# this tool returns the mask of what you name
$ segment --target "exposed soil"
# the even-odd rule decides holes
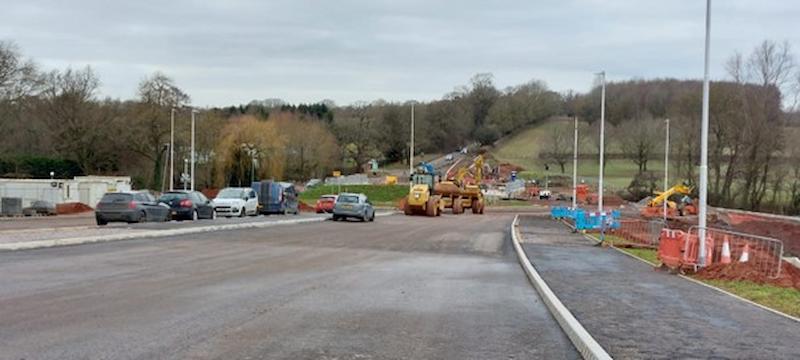
[[[796,222],[749,214],[733,213],[731,212],[726,214],[730,226],[737,231],[757,235],[771,237],[783,241],[785,252],[792,254],[796,256],[800,256],[800,222]]]
[[[776,279],[771,279],[766,276],[758,269],[754,263],[748,262],[749,263],[715,264],[711,265],[702,269],[696,273],[696,277],[703,279],[716,280],[746,280],[761,284],[768,284],[782,287],[800,289],[800,270],[788,263],[783,263],[780,277]]]
[[[56,212],[60,215],[81,213],[86,212],[90,212],[94,210],[89,206],[85,204],[77,202],[71,203],[56,204]]]

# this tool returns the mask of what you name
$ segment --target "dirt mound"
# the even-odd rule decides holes
[[[499,178],[503,179],[507,179],[509,178],[512,171],[514,171],[519,172],[524,170],[522,167],[508,163],[502,163],[497,166],[498,175]]]
[[[210,199],[212,199],[216,198],[217,194],[219,193],[220,189],[216,188],[207,188],[200,191],[204,194],[203,195]]]
[[[304,212],[314,212],[316,211],[315,207],[309,205],[304,202],[300,201],[299,200],[298,207],[299,211]]]
[[[82,203],[76,202],[71,203],[64,203],[56,205],[56,213],[60,215],[70,214],[74,214],[93,211],[94,209],[87,205]]]
[[[800,270],[790,264],[784,262],[782,265],[781,274],[777,279],[771,279],[766,276],[757,268],[755,264],[750,262],[746,263],[734,263],[726,265],[722,264],[714,264],[704,268],[697,272],[696,277],[703,279],[716,280],[743,280],[750,281],[761,284],[768,284],[782,287],[800,289]]]
[[[800,223],[786,220],[782,220],[753,214],[741,214],[732,212],[727,214],[728,221],[731,227],[737,231],[757,235],[771,237],[783,241],[786,252],[796,255],[800,255]]]

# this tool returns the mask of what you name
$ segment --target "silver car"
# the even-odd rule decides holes
[[[338,197],[334,206],[333,213],[333,220],[337,221],[341,219],[352,218],[356,218],[362,221],[374,221],[375,216],[375,212],[372,205],[364,194],[352,193],[341,193]]]

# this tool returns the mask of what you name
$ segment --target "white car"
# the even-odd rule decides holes
[[[239,188],[233,187],[231,188],[225,188],[221,190],[213,201],[213,205],[217,215],[228,217],[236,216],[243,217],[247,215],[258,215],[258,201],[257,196],[254,190],[249,188]]]

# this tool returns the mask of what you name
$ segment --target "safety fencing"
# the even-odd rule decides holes
[[[777,239],[727,230],[712,228],[706,228],[708,264],[728,264],[734,262],[749,262],[753,268],[763,275],[773,279],[780,277],[784,250],[783,242]],[[692,226],[687,233],[690,238],[698,236],[699,227]]]
[[[652,220],[624,219],[619,221],[619,227],[613,233],[617,236],[638,247],[653,248],[658,248],[659,244],[659,240],[662,229],[666,228],[666,223],[662,220]]]
[[[620,212],[617,210],[598,212],[589,212],[579,208],[574,209],[566,207],[553,207],[551,210],[551,216],[555,219],[563,219],[572,223],[577,231],[589,231],[612,230],[619,229],[620,225]]]

